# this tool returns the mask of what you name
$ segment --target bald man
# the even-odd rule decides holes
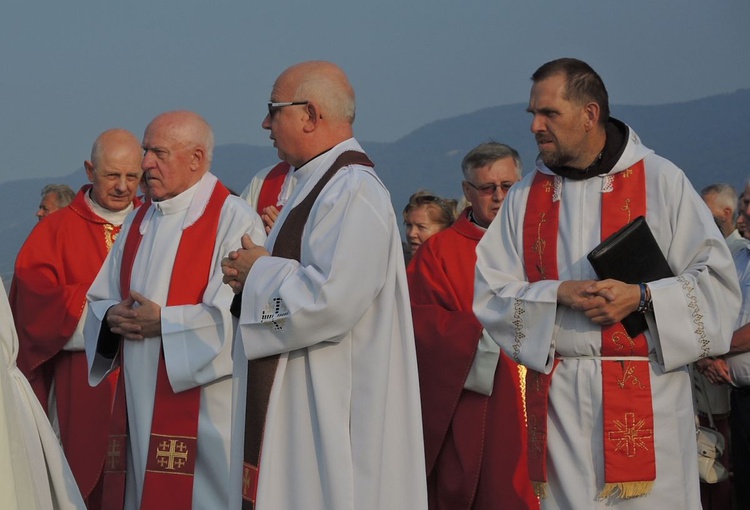
[[[127,453],[125,508],[228,508],[229,457],[232,374],[231,346],[234,330],[230,309],[232,290],[222,283],[221,260],[247,234],[258,243],[264,242],[265,234],[259,217],[242,199],[232,196],[210,171],[214,142],[212,129],[201,116],[184,110],[160,114],[146,128],[142,143],[143,155],[142,165],[151,201],[126,220],[120,238],[88,293],[90,312],[84,329],[91,384],[101,384],[114,369],[121,367],[127,404],[128,444],[117,444],[118,452]],[[117,424],[124,424],[123,409],[116,405]]]
[[[26,240],[17,257],[10,298],[20,342],[18,365],[27,377],[57,430],[79,487],[90,509],[100,508],[102,485],[113,396],[114,378],[109,378],[108,383],[95,388],[89,387],[82,329],[87,309],[85,296],[118,234],[125,218],[138,204],[136,193],[141,174],[141,150],[139,140],[131,133],[122,129],[111,129],[101,134],[93,144],[90,158],[84,165],[90,184],[82,187],[71,204],[38,224]]]
[[[262,126],[269,131],[280,158],[295,168],[297,185],[263,246],[243,237],[242,247],[224,260],[224,280],[243,298],[234,355],[238,394],[232,450],[233,508],[241,508],[274,509],[426,509],[426,489],[416,357],[403,258],[397,221],[387,192],[352,133],[355,112],[354,92],[343,70],[329,62],[306,62],[288,68],[275,82]]]

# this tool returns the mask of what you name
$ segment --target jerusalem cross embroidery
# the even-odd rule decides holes
[[[126,446],[126,435],[118,435],[114,436],[109,436],[108,445],[104,468],[105,472],[125,472],[126,470],[124,453]]]
[[[195,438],[177,436],[175,437],[163,436],[152,434],[150,445],[151,454],[148,459],[147,470],[166,473],[192,475],[194,469],[195,459],[195,455],[197,443]]]
[[[608,440],[618,442],[614,451],[624,451],[627,457],[632,457],[636,456],[637,450],[639,448],[646,450],[648,449],[643,439],[651,439],[653,434],[653,430],[644,428],[645,420],[641,419],[637,421],[633,412],[626,413],[624,422],[617,420],[613,420],[616,430],[608,432]]]

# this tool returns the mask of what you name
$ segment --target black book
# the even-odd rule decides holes
[[[614,279],[630,284],[646,283],[665,278],[674,276],[672,271],[643,216],[639,216],[603,241],[586,256],[600,279]],[[622,323],[626,331],[631,338],[648,329],[645,317],[642,313],[634,312],[623,319]]]

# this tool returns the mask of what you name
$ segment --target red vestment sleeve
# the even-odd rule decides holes
[[[453,271],[450,278],[446,271],[446,264],[458,264],[462,262],[446,260],[437,256],[429,240],[417,252],[409,265],[407,272],[414,325],[421,392],[427,474],[431,472],[439,453],[452,418],[462,393],[464,384],[475,355],[482,328],[470,307],[466,310],[465,303],[461,303],[454,286],[469,285],[469,293],[473,294],[473,270],[471,282],[461,281],[459,274],[467,271]],[[470,260],[463,263],[471,264]]]
[[[69,231],[56,229],[54,224],[46,223],[58,218],[52,215],[36,226],[18,254],[10,294],[10,299],[19,339],[18,366],[31,382],[42,404],[46,407],[47,394],[39,394],[41,387],[37,378],[42,376],[41,367],[61,350],[70,339],[81,317],[86,300],[86,294],[99,268],[91,258],[103,260],[107,251],[98,256],[85,251],[105,248],[86,243],[86,231],[77,232],[82,235],[73,243],[83,256],[63,259],[64,253],[57,246],[65,241],[59,237],[70,235]]]

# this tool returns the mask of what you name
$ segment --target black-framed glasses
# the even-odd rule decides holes
[[[500,184],[491,183],[484,185],[479,186],[474,184],[469,181],[463,181],[476,190],[481,194],[486,195],[493,195],[499,187],[504,193],[507,193],[514,183],[510,182],[504,182]]]
[[[291,102],[267,102],[268,108],[268,113],[270,117],[273,117],[278,110],[284,107],[299,105],[307,105],[310,101],[293,101]]]

